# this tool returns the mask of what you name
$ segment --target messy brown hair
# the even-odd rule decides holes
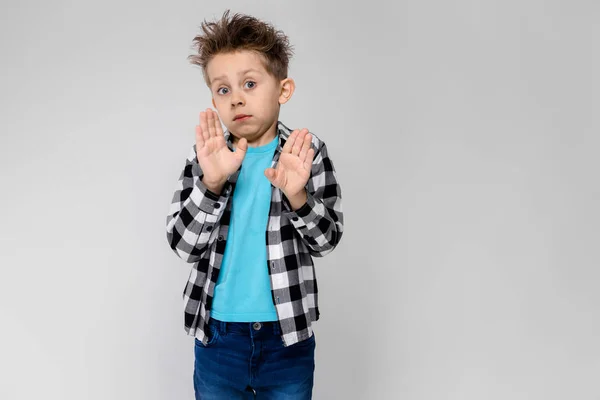
[[[215,22],[204,21],[201,25],[202,33],[193,38],[194,46],[198,54],[188,56],[190,63],[201,67],[203,76],[207,85],[210,86],[210,81],[206,68],[209,61],[216,55],[220,53],[228,53],[243,50],[253,51],[262,56],[264,66],[267,72],[279,80],[287,79],[289,60],[293,54],[293,50],[288,38],[282,31],[276,30],[274,26],[251,16],[237,13],[230,17],[230,10],[226,10],[220,20]]]

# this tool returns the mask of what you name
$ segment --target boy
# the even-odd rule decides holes
[[[295,82],[287,76],[288,60],[292,53],[286,36],[272,26],[251,16],[237,14],[230,18],[227,10],[220,21],[201,24],[204,34],[195,37],[199,55],[190,56],[192,63],[200,66],[218,115],[211,108],[200,114],[200,124],[196,126],[196,139],[179,179],[166,224],[169,245],[177,255],[193,266],[183,294],[185,306],[184,319],[186,333],[195,336],[194,388],[197,399],[236,399],[241,398],[284,399],[311,399],[313,386],[315,338],[311,323],[319,319],[316,277],[312,257],[321,257],[331,252],[340,241],[343,231],[343,218],[340,187],[325,143],[306,129],[292,131],[278,120],[280,107],[290,99],[295,89]],[[223,133],[221,120],[227,129]]]

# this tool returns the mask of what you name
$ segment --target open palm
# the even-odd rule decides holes
[[[196,150],[198,162],[204,174],[204,178],[207,182],[218,183],[223,182],[240,167],[247,151],[247,142],[245,138],[240,139],[234,153],[227,147],[220,121],[216,113],[210,109],[200,113],[200,125],[196,125]]]
[[[284,146],[278,162],[276,168],[267,168],[264,173],[271,183],[282,190],[287,197],[294,196],[303,190],[310,177],[312,163],[314,156],[314,150],[311,146],[311,135],[306,128],[301,130],[294,130],[289,137]]]

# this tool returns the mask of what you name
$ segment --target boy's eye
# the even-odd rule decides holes
[[[218,94],[223,94],[221,91],[222,89],[227,90],[227,88],[223,87],[221,89],[220,87],[217,91]]]
[[[248,88],[252,88],[256,86],[256,83],[252,81],[247,81],[246,84],[251,84],[252,86]]]

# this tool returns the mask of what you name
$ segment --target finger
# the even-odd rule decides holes
[[[291,153],[292,148],[297,136],[298,132],[296,128],[290,135],[286,141],[282,150],[283,153]]]
[[[202,135],[204,140],[207,141],[209,138],[208,124],[206,112],[200,112],[200,126]]]
[[[220,136],[224,136],[224,132],[223,131],[221,122],[218,114],[216,111],[212,111],[213,114],[215,119],[215,129],[216,133],[220,138]]]
[[[303,166],[305,170],[310,171],[311,171],[312,167],[312,164],[314,157],[315,152],[313,148],[312,147],[308,150],[306,159],[304,161]]]
[[[222,126],[219,115],[217,111],[213,111],[213,113],[215,117],[215,128],[217,137],[219,142],[219,146],[226,146],[224,132]]]
[[[215,120],[213,112],[211,109],[207,109],[207,122],[209,134],[210,137],[217,137],[215,126]]]
[[[197,151],[201,149],[204,145],[204,139],[202,135],[201,129],[199,125],[197,125],[195,126],[196,138],[196,145]]]
[[[303,143],[305,136],[308,131],[306,128],[303,128],[298,134],[295,141],[294,142],[291,153],[294,155],[298,156],[303,145]]]
[[[303,144],[299,154],[299,159],[303,162],[305,161],[307,154],[308,151],[311,147],[311,134],[309,133],[304,136]]]

